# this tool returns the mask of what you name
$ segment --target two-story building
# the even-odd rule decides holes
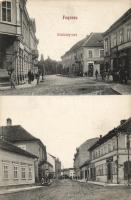
[[[88,172],[87,163],[85,166],[85,162],[86,164],[90,159],[90,152],[87,150],[99,139],[97,138],[94,138],[90,139],[86,141],[82,144],[81,144],[79,148],[76,149],[76,152],[74,156],[74,166],[75,174],[78,180],[79,178],[82,179],[86,179],[87,177]]]
[[[130,9],[120,17],[116,22],[111,25],[107,31],[103,33],[104,39],[104,53],[105,63],[106,67],[111,69],[112,72],[113,70],[113,76],[114,80],[118,78],[116,77],[120,69],[120,66],[124,66],[125,70],[127,70],[129,77],[128,77],[130,80],[131,76],[131,9]]]
[[[37,138],[32,135],[21,126],[19,125],[12,125],[12,123],[11,119],[7,119],[7,126],[4,126],[0,127],[0,137],[1,137],[5,140],[10,142],[14,145],[28,152],[33,154],[38,157],[38,161],[35,166],[35,177],[36,181],[40,181],[42,176],[44,175],[45,171],[45,166],[44,166],[47,160],[46,146],[43,144],[41,140]]]
[[[130,147],[131,143],[131,118],[127,119],[129,120],[122,120],[120,125],[110,131],[105,135],[103,137],[101,136],[99,140],[93,145],[89,149],[91,157],[90,158],[90,171],[88,179],[91,180],[99,182],[110,183],[121,184],[125,183],[126,184],[130,182],[131,180],[131,170],[130,172],[131,166],[131,151]]]
[[[35,166],[37,162],[37,156],[34,155],[4,140],[4,138],[0,138],[0,186],[22,185],[29,184],[34,184],[35,182]]]
[[[1,1],[0,2],[0,75],[0,80],[3,81],[8,81],[9,77],[8,73],[13,71],[15,80],[17,84],[23,83],[26,79],[29,69],[33,70],[33,69],[37,63],[38,53],[37,47],[38,43],[38,39],[36,37],[36,29],[35,20],[30,18],[28,12],[26,8],[26,4],[27,0],[3,0]]]
[[[101,70],[103,70],[104,66],[104,51],[103,38],[102,33],[90,33],[92,34],[85,36],[87,37],[78,42],[67,52],[62,56],[63,72],[64,73],[71,75],[76,75],[83,76],[83,75],[90,76],[94,76],[95,74],[96,69],[100,75]]]

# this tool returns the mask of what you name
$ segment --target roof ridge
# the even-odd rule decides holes
[[[84,44],[86,43],[90,40],[93,35],[93,33],[90,33],[89,37],[87,38],[87,42],[86,40],[82,46],[86,45]]]

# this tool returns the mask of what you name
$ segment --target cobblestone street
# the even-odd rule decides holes
[[[106,200],[126,200],[130,200],[131,198],[131,189],[122,187],[106,187],[100,186],[84,183],[75,182],[68,180],[62,180],[52,184],[52,185],[48,187],[44,187],[39,189],[35,189],[30,191],[20,192],[9,194],[4,195],[0,195],[0,200]]]
[[[34,87],[24,87],[24,84],[22,87],[16,86],[16,89],[12,89],[12,91],[10,88],[5,90],[1,89],[0,90],[0,95],[112,95],[119,94],[118,92],[113,89],[112,88],[112,83],[108,82],[103,82],[100,78],[97,82],[93,76],[93,78],[85,77],[79,77],[73,78],[69,77],[65,77],[57,75],[49,75],[51,76],[46,76],[44,82],[40,82],[40,84],[38,85],[32,83],[32,86]]]

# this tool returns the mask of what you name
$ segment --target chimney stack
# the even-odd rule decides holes
[[[100,135],[100,139],[102,139],[102,135]]]
[[[12,119],[11,118],[7,118],[6,122],[7,124],[7,126],[12,126]]]

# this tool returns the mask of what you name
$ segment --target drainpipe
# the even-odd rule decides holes
[[[119,149],[118,136],[118,132],[116,136],[117,138],[117,184],[119,184]]]

